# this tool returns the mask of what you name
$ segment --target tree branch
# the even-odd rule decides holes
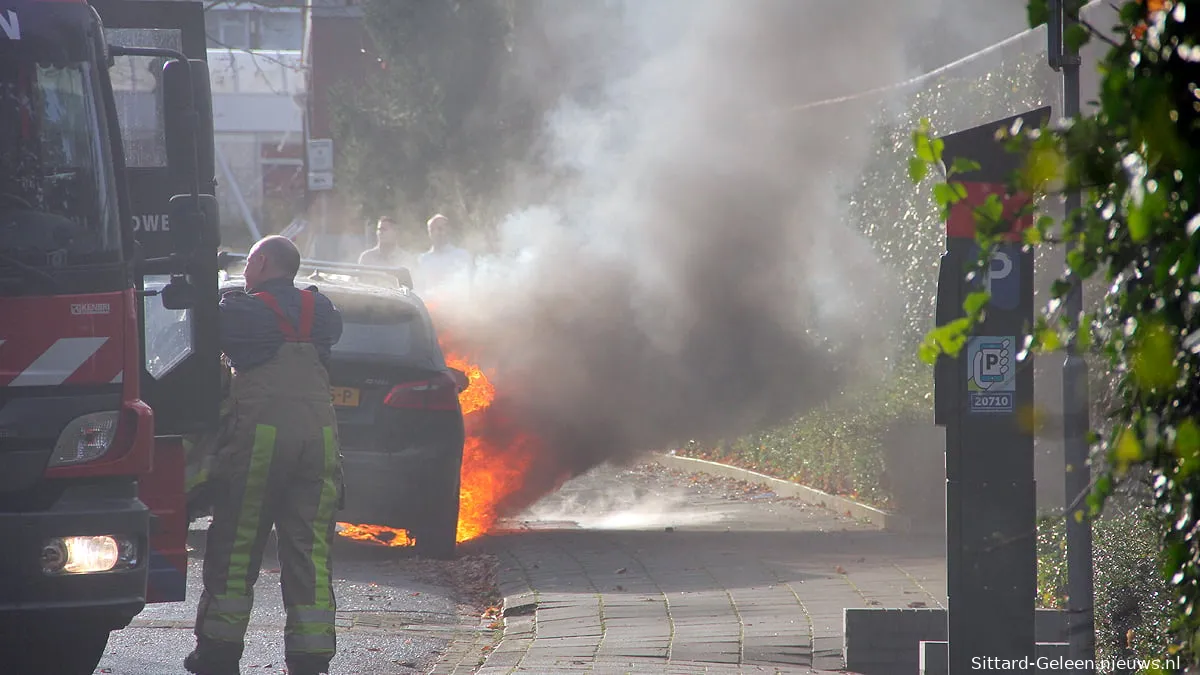
[[[1122,43],[1119,43],[1105,34],[1085,19],[1081,17],[1077,17],[1075,20],[1086,28],[1091,34],[1112,47],[1120,47]]]

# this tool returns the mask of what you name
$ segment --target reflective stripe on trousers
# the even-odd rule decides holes
[[[242,506],[236,525],[236,534],[226,574],[225,592],[218,596],[202,595],[196,627],[196,635],[228,642],[242,642],[249,621],[253,600],[253,583],[251,579],[250,559],[258,532],[271,462],[275,449],[276,429],[268,425],[257,425],[246,480],[242,489]],[[258,570],[254,569],[252,578],[257,579]]]
[[[207,638],[228,642],[242,642],[251,614],[253,600],[252,593],[248,595],[230,596],[221,597],[213,596],[202,598],[200,610],[202,618],[197,624],[198,633]]]
[[[315,603],[310,606],[287,607],[287,625],[285,631],[285,652],[290,653],[334,653],[336,649],[335,620],[335,601],[330,573],[330,549],[335,531],[334,515],[336,507],[339,486],[335,480],[339,451],[333,428],[327,427],[323,430],[325,474],[316,515],[313,525],[313,543],[311,555],[315,573],[314,595]]]

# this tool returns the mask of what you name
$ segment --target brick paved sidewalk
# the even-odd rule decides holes
[[[444,663],[434,673],[476,672],[483,673],[808,673],[841,670],[843,607],[945,606],[944,562],[938,538],[883,533],[821,509],[786,503],[738,505],[737,511],[718,527],[677,528],[671,531],[534,530],[497,535],[487,546],[500,557],[499,578],[506,611],[504,638],[477,672],[472,662],[457,667]]]

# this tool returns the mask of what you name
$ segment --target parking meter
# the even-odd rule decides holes
[[[1034,402],[1032,360],[1017,362],[1033,320],[1033,256],[1023,249],[1021,233],[1033,223],[1029,216],[1016,223],[991,259],[987,274],[968,282],[967,278],[979,259],[973,210],[994,193],[1004,202],[1007,221],[1029,198],[1008,193],[1007,180],[1020,166],[1021,156],[1009,152],[995,134],[1021,119],[1024,126],[1041,126],[1050,118],[1048,107],[942,137],[944,164],[950,167],[959,156],[976,161],[980,169],[950,177],[966,187],[966,198],[952,206],[946,223],[947,241],[939,272],[936,321],[939,326],[964,316],[963,301],[973,291],[987,289],[992,293],[983,320],[975,326],[957,357],[941,356],[935,367],[935,423],[946,428],[946,486],[949,673],[956,674],[978,670],[979,658],[1022,659],[1035,657],[1034,619],[1036,586],[1036,500],[1033,435],[1028,420]]]

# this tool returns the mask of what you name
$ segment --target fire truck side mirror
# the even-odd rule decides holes
[[[197,303],[199,293],[197,288],[182,275],[172,275],[170,281],[160,292],[161,298],[164,308],[171,310],[185,310],[194,307]]]
[[[215,194],[215,153],[211,87],[207,65],[203,60],[192,59],[188,61],[172,60],[163,67],[163,93],[164,125],[166,141],[167,163],[171,173],[179,185],[186,186],[188,192],[203,194]]]
[[[197,196],[184,194],[171,197],[169,210],[171,226],[170,230],[173,252],[181,256],[190,257],[198,252],[215,249],[219,243],[219,213],[217,200],[213,195],[202,194]]]

